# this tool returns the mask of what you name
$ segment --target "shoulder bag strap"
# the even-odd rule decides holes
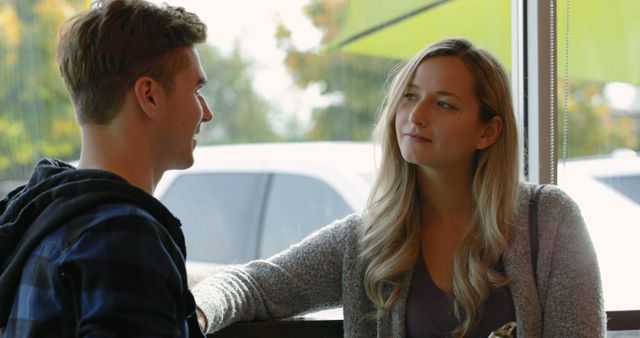
[[[531,263],[533,271],[534,282],[538,293],[538,297],[540,297],[540,293],[538,285],[537,272],[537,263],[539,247],[538,224],[538,203],[541,192],[545,185],[538,185],[531,196],[529,204],[529,227],[531,259]],[[541,317],[541,325],[540,332],[541,336],[544,336],[543,328],[544,326],[544,305],[541,304],[542,308]]]
[[[531,264],[533,271],[534,280],[537,288],[537,263],[539,246],[538,237],[538,202],[540,194],[542,190],[545,185],[538,185],[535,189],[531,197],[529,205],[529,230],[530,244],[531,260]]]

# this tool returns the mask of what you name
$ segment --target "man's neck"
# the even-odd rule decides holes
[[[133,133],[128,133],[120,129],[106,126],[91,126],[82,128],[82,147],[78,168],[85,169],[98,169],[108,171],[120,176],[132,185],[152,194],[162,175],[153,165],[153,156],[149,150],[147,143]]]

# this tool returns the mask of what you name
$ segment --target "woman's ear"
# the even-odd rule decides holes
[[[484,130],[479,139],[477,145],[477,150],[483,150],[489,147],[495,143],[501,134],[502,130],[502,118],[499,116],[494,116],[489,123],[484,125]]]
[[[159,89],[160,85],[157,81],[147,76],[143,76],[138,78],[134,84],[134,93],[137,101],[143,113],[147,115],[149,118],[153,118],[157,116],[158,110]]]

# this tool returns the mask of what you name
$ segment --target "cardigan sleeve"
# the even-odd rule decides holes
[[[540,232],[540,247],[538,269],[540,297],[543,308],[543,337],[604,337],[606,332],[606,319],[599,268],[594,248],[580,211],[575,202],[564,191],[552,186],[545,188],[540,200],[539,216]]]
[[[193,291],[197,304],[207,317],[207,333],[213,333],[234,322],[259,319],[280,318],[340,305],[342,300],[342,271],[343,251],[346,246],[355,244],[356,230],[359,220],[358,216],[351,215],[325,227],[310,235],[301,242],[266,260],[256,260],[239,267],[234,267],[211,276],[196,285]]]

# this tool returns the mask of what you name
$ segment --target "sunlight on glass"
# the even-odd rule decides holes
[[[209,81],[202,91],[215,113],[214,121],[203,126],[198,143],[203,146],[249,143],[304,141],[369,141],[389,71],[400,61],[435,40],[447,36],[464,36],[496,54],[509,70],[511,62],[510,0],[425,1],[341,0],[151,0],[185,8],[198,14],[208,26],[208,42],[197,49]],[[599,256],[607,310],[640,309],[640,270],[628,266],[629,258],[640,257],[640,155],[640,88],[639,70],[640,40],[639,1],[612,2],[572,1],[568,26],[565,1],[558,0],[558,122],[559,184],[579,205]],[[28,1],[0,0],[0,197],[23,182],[29,175],[37,158],[56,157],[70,162],[79,156],[80,137],[73,110],[55,64],[56,31],[64,21],[90,4],[89,0]],[[213,234],[213,226],[187,235],[194,240],[193,256],[204,262],[213,250],[233,249],[248,241],[259,242],[256,228],[249,237],[228,230],[248,225],[222,224],[224,217],[216,208],[207,208],[205,196],[185,204],[192,191],[220,190],[224,187],[231,191],[209,199],[236,204],[225,208],[235,218],[260,219],[259,211],[245,212],[246,206],[255,207],[264,202],[241,198],[267,186],[267,174],[246,179],[246,172],[256,172],[265,164],[228,164],[226,175],[203,184],[201,176],[183,179],[184,187],[174,187],[174,197],[164,196],[169,181],[177,177],[175,173],[167,174],[158,194],[180,209],[181,217],[193,223],[208,221],[228,233],[229,238]],[[259,244],[242,252],[215,252],[227,263],[237,263],[257,257],[259,250],[269,254],[295,242],[319,226],[350,211],[360,211],[373,176],[372,171],[349,168],[362,177],[333,186],[356,184],[361,201],[352,202],[344,191],[334,192],[325,187],[307,189],[330,200],[312,228],[278,229],[281,238],[292,238],[289,243]],[[280,178],[290,190],[299,185],[298,177]],[[203,238],[215,237],[221,247],[211,248]],[[281,219],[278,215],[267,214],[273,225]],[[277,170],[299,175],[292,167]],[[314,176],[330,180],[328,171]],[[567,36],[569,54],[564,63]],[[298,195],[292,203],[305,200]],[[230,184],[233,179],[246,184]],[[591,7],[602,3],[608,8]]]
[[[607,310],[640,310],[640,293],[635,291],[640,283],[640,271],[628,266],[629,259],[640,256],[640,246],[636,245],[640,237],[640,170],[640,92],[636,86],[640,83],[640,77],[634,51],[640,48],[637,37],[640,32],[640,24],[631,12],[640,9],[638,2],[620,1],[604,3],[571,1],[570,8],[567,1],[558,1],[559,79],[559,149],[563,152],[560,157],[558,184],[578,203],[592,238],[599,260]],[[567,8],[569,8],[570,25],[566,25]],[[567,58],[565,40],[569,43]],[[568,67],[568,82],[564,78]]]
[[[640,110],[638,90],[634,85],[628,83],[616,82],[610,82],[604,86],[604,94],[609,105],[614,109],[622,111],[630,111],[633,109]]]

